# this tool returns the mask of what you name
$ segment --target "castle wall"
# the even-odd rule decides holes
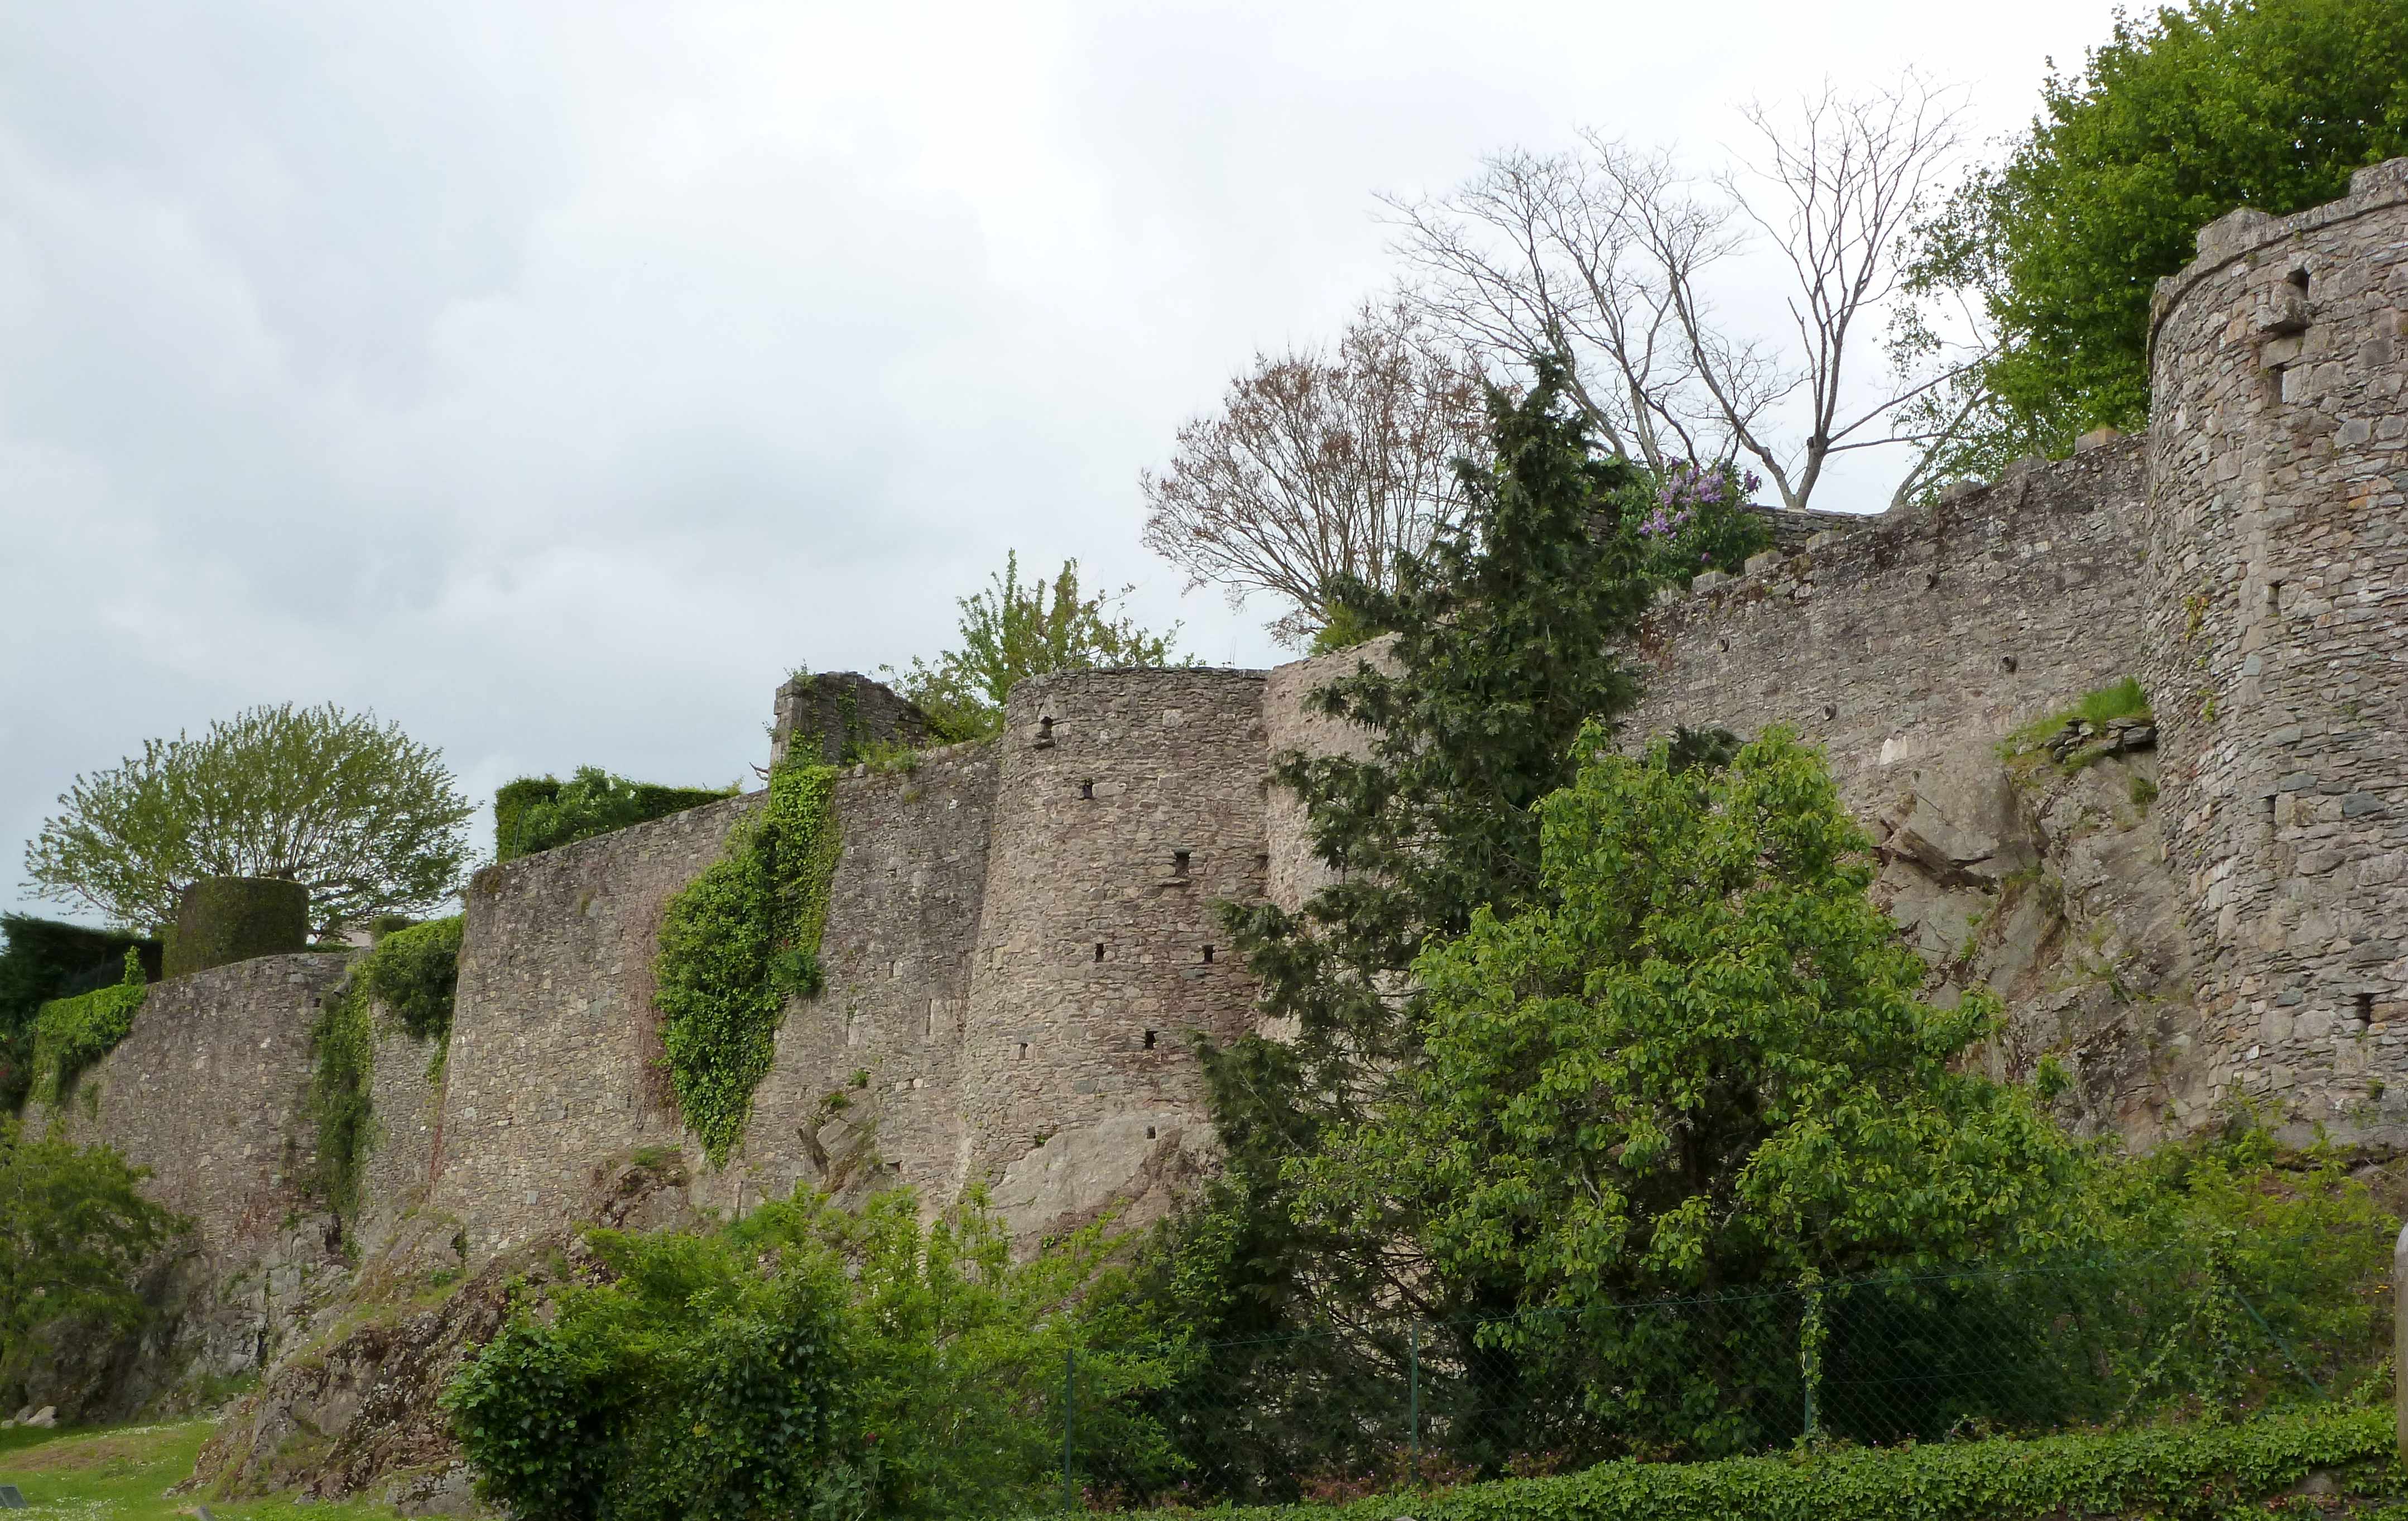
[[[434,1150],[434,1205],[461,1218],[474,1260],[579,1215],[602,1169],[639,1149],[682,1144],[652,1006],[653,962],[666,900],[722,855],[731,831],[761,806],[766,795],[755,793],[488,868],[475,875],[466,895],[463,949]]]
[[[1759,555],[1744,577],[1698,577],[1699,590],[1650,614],[1637,652],[1646,693],[1625,727],[1634,740],[1685,725],[1721,725],[1746,735],[1781,723],[1828,752],[1842,795],[1863,818],[1892,811],[1956,756],[1989,749],[2011,729],[2137,669],[2143,641],[2139,603],[2146,453],[2135,439],[2033,467],[1925,509],[1885,515],[1794,555]],[[1996,797],[1951,799],[1956,812],[2005,808],[2002,779]]]
[[[311,1036],[322,996],[342,981],[349,957],[306,953],[252,959],[153,983],[124,1040],[80,1076],[64,1107],[52,1113],[36,1105],[28,1120],[36,1130],[56,1119],[76,1144],[109,1143],[134,1165],[150,1169],[149,1195],[193,1220],[200,1249],[217,1258],[235,1259],[278,1236],[288,1213],[312,1211],[316,1134],[310,1118]]]
[[[1393,669],[1392,638],[1383,638],[1357,647],[1284,665],[1266,673],[1261,701],[1267,750],[1273,760],[1287,753],[1369,759],[1374,738],[1372,731],[1315,710],[1306,700],[1314,690],[1368,664],[1382,669]],[[1336,877],[1313,850],[1305,806],[1292,791],[1274,782],[1265,790],[1266,895],[1280,908],[1292,913]]]
[[[375,1034],[369,1091],[372,1130],[370,1148],[361,1164],[358,1182],[359,1215],[354,1227],[365,1250],[372,1252],[392,1237],[406,1212],[427,1203],[432,1184],[436,1138],[439,1123],[439,1071],[433,1064],[437,1054],[435,1042],[412,1038],[380,1004],[372,1004],[370,1017]]]
[[[696,1198],[734,1212],[791,1192],[797,1183],[838,1189],[879,1183],[912,1184],[932,1207],[957,1198],[965,1181],[968,1141],[961,1109],[961,1064],[970,977],[987,872],[997,767],[994,747],[975,744],[925,753],[910,772],[854,773],[838,781],[832,807],[842,839],[821,954],[825,986],[818,998],[791,1001],[777,1037],[775,1063],[754,1095],[752,1115],[742,1147],[723,1174],[694,1166]]]
[[[2147,582],[2147,683],[2165,739],[2164,807],[2169,843],[2191,897],[2187,926],[2198,971],[2197,1001],[2218,1057],[2214,1080],[2265,1103],[2300,1139],[2319,1125],[2340,1138],[2398,1143],[2408,1125],[2408,159],[2360,171],[2346,200],[2284,220],[2240,210],[2200,232],[2197,263],[2161,284],[2154,306],[2153,536]]]
[[[995,1198],[1021,1235],[1096,1213],[1115,1195],[1135,1196],[1124,1224],[1157,1212],[1211,1151],[1200,1074],[1188,1047],[1191,1031],[1226,1041],[1250,1028],[1253,987],[1211,905],[1260,898],[1268,868],[1264,832],[1266,750],[1261,672],[1196,669],[1065,673],[1021,683],[1008,704],[988,877],[963,1056],[968,1177],[996,1176]]]

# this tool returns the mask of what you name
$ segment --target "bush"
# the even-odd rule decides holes
[[[1426,1521],[2054,1521],[2066,1516],[2144,1516],[2165,1521],[2290,1514],[2304,1517],[2333,1514],[2320,1499],[2295,1493],[2313,1473],[2337,1474],[2344,1496],[2396,1503],[2407,1495],[2395,1452],[2391,1412],[2371,1409],[2305,1416],[2268,1417],[2239,1425],[2071,1435],[2027,1442],[1991,1441],[1676,1464],[1616,1461],[1564,1477],[1501,1481],[1411,1499],[1410,1514]],[[1261,1507],[1208,1513],[1234,1521],[1389,1521],[1407,1509],[1394,1496],[1350,1505]]]
[[[28,1139],[15,1119],[0,1117],[0,1385],[36,1330],[54,1322],[73,1319],[91,1330],[132,1328],[149,1314],[134,1285],[136,1273],[187,1225],[140,1196],[136,1185],[144,1175],[107,1147],[78,1148],[58,1138]]]
[[[506,861],[643,823],[736,796],[736,789],[681,788],[629,781],[591,767],[580,767],[567,783],[552,777],[523,779],[507,783],[496,792],[495,802],[495,861]]]
[[[31,1059],[32,1089],[54,1106],[63,1102],[80,1072],[111,1051],[129,1033],[134,1019],[147,998],[147,990],[138,950],[130,947],[124,954],[121,983],[42,1005],[36,1020]]]
[[[1762,513],[1749,506],[1749,496],[1760,486],[1759,479],[1727,463],[1716,466],[1673,465],[1660,476],[1635,481],[1615,494],[1622,526],[1638,543],[1640,574],[1649,582],[1685,590],[1693,577],[1704,570],[1739,571],[1749,557],[1772,546],[1770,527]]]
[[[912,1194],[897,1190],[853,1216],[812,1197],[771,1205],[715,1235],[592,1233],[587,1240],[603,1282],[560,1290],[547,1305],[521,1303],[503,1332],[457,1378],[444,1398],[484,1494],[523,1521],[610,1521],[671,1514],[729,1520],[765,1515],[928,1517],[1012,1511],[1051,1496],[1059,1481],[1061,1369],[1073,1349],[1081,1350],[1082,1425],[1094,1406],[1093,1441],[1141,1456],[1161,1447],[1116,1412],[1149,1377],[1145,1361],[1085,1342],[1096,1327],[1071,1307],[1096,1275],[1097,1240],[1090,1234],[1015,1267],[1002,1226],[977,1201],[923,1229]]]
[[[155,978],[160,968],[160,942],[120,931],[110,931],[16,914],[0,915],[0,1112],[18,1110],[30,1090],[36,1019],[43,1003],[110,987],[122,983],[124,954],[131,948],[141,955],[146,972]]]

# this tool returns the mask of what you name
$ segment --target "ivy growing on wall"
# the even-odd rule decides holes
[[[775,1033],[786,997],[816,995],[823,982],[818,952],[827,912],[827,894],[841,844],[831,809],[835,768],[792,762],[772,774],[767,805],[756,819],[738,828],[725,855],[669,901],[656,964],[656,1001],[680,1111],[715,1165],[722,1163],[745,1131],[752,1091],[770,1067]]]
[[[357,1211],[359,1168],[373,1145],[374,1006],[380,1003],[412,1038],[435,1042],[434,1067],[443,1060],[453,1009],[463,920],[453,916],[388,933],[351,969],[344,983],[325,998],[312,1035],[314,1061],[310,1104],[317,1131],[320,1184],[328,1204],[339,1215],[350,1217]]]
[[[115,985],[43,1003],[36,1018],[31,1067],[33,1090],[55,1106],[63,1101],[78,1076],[124,1039],[147,996],[147,984],[138,949],[129,948],[125,953],[122,981]]]

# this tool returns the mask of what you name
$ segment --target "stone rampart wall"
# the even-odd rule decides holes
[[[1700,590],[1650,616],[1639,653],[1646,695],[1626,730],[1634,738],[1718,723],[1746,735],[1780,723],[1828,751],[1843,796],[1866,818],[1883,813],[1914,789],[1925,771],[1972,747],[1987,749],[2013,728],[2137,669],[2142,648],[2141,587],[2147,455],[2139,439],[2014,472],[2005,481],[1921,510],[1887,515],[1798,553],[1760,555],[1744,577],[1699,577]]]
[[[1261,672],[1201,669],[1066,673],[1024,683],[1011,694],[1000,752],[993,853],[973,972],[962,1092],[972,1176],[996,1176],[996,1199],[1022,1235],[1092,1215],[1116,1195],[1136,1199],[1126,1223],[1157,1210],[1211,1151],[1200,1077],[1188,1045],[1196,1033],[1226,1040],[1251,1028],[1253,986],[1212,908],[1216,900],[1256,901],[1266,882],[1264,679]]]
[[[963,1117],[961,1068],[972,964],[988,868],[997,761],[991,746],[965,745],[925,753],[910,772],[855,773],[838,780],[832,807],[842,843],[821,954],[825,984],[818,998],[791,1001],[777,1039],[775,1065],[756,1091],[745,1142],[722,1173],[691,1157],[695,1198],[710,1206],[738,1212],[765,1198],[786,1196],[797,1183],[841,1189],[884,1183],[914,1185],[930,1203],[951,1202],[964,1184],[969,1142]]]
[[[253,959],[154,983],[124,1040],[83,1074],[55,1116],[36,1106],[29,1120],[37,1128],[57,1118],[76,1143],[110,1143],[132,1164],[150,1169],[150,1196],[194,1220],[199,1246],[212,1256],[235,1258],[280,1234],[287,1215],[314,1209],[315,1129],[310,1118],[311,1036],[322,996],[343,980],[349,957],[307,953]]]
[[[731,830],[761,806],[765,794],[752,794],[494,866],[477,873],[468,889],[454,1014],[434,1144],[434,1204],[462,1220],[471,1257],[477,1259],[579,1214],[601,1169],[644,1147],[678,1148],[682,1142],[652,1006],[653,965],[666,902],[723,854]]]
[[[2153,539],[2146,599],[2151,635],[2146,675],[2166,745],[2164,808],[2173,862],[2191,900],[2187,923],[2216,1084],[2250,1095],[2303,1139],[2319,1126],[2343,1139],[2396,1145],[2408,1137],[2408,159],[2360,171],[2348,199],[2284,220],[2240,210],[2201,231],[2198,263],[2160,285],[2154,310]]]

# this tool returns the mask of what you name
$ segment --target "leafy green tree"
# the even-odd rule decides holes
[[[150,1258],[187,1228],[183,1221],[142,1197],[136,1185],[144,1175],[108,1147],[78,1148],[57,1136],[28,1139],[19,1120],[0,1114],[0,1375],[18,1363],[36,1332],[56,1322],[73,1322],[82,1334],[128,1330],[142,1324],[149,1313],[136,1287],[136,1276]]]
[[[2285,215],[2343,195],[2353,169],[2408,151],[2408,8],[2392,0],[2194,0],[2136,19],[2118,15],[2112,36],[2074,77],[2052,74],[2043,87],[2042,113],[2000,166],[1977,172],[1924,235],[1914,280],[1923,290],[1972,289],[1986,308],[2000,349],[1983,374],[1993,399],[1984,430],[1958,473],[1986,472],[2019,452],[2064,452],[2077,434],[2103,424],[2133,430],[2147,419],[2146,323],[2154,281],[2191,260],[2196,228],[2241,206]]]
[[[386,912],[423,912],[452,893],[466,857],[466,825],[472,812],[436,750],[413,742],[395,725],[326,705],[306,709],[288,704],[252,709],[211,725],[202,737],[146,740],[142,753],[108,771],[79,777],[26,851],[25,870],[42,897],[89,907],[119,924],[156,926],[173,923],[181,890],[199,877],[273,877],[299,882],[309,890],[313,924],[322,933]]]
[[[1406,975],[1425,944],[1462,933],[1484,904],[1511,913],[1541,893],[1538,802],[1572,780],[1571,743],[1585,723],[1626,711],[1638,689],[1614,653],[1650,596],[1634,534],[1592,529],[1620,523],[1619,501],[1641,479],[1627,462],[1599,454],[1567,395],[1562,364],[1541,357],[1526,393],[1486,396],[1492,466],[1463,470],[1464,517],[1423,555],[1399,558],[1393,590],[1347,583],[1336,606],[1350,627],[1398,631],[1379,664],[1364,660],[1308,700],[1370,731],[1367,758],[1278,756],[1275,778],[1306,802],[1315,854],[1340,877],[1292,914],[1270,905],[1226,905],[1222,911],[1263,989],[1261,1006],[1293,1039],[1250,1038],[1202,1052],[1225,1160],[1222,1174],[1167,1232],[1142,1288],[1163,1324],[1181,1328],[1189,1355],[1166,1399],[1190,1457],[1235,1493],[1287,1499],[1309,1471],[1357,1468],[1369,1444],[1388,1439],[1355,1423],[1291,1423],[1271,1440],[1241,1412],[1371,1396],[1407,1354],[1397,1310],[1446,1318],[1480,1309],[1397,1248],[1416,1236],[1414,1221],[1299,1214],[1294,1162],[1313,1156],[1406,1081],[1417,1059],[1419,990]],[[1357,1327],[1356,1337],[1287,1339],[1335,1323]]]
[[[1542,802],[1544,895],[1516,914],[1480,911],[1466,933],[1419,957],[1421,1061],[1391,1099],[1333,1136],[1308,1166],[1307,1205],[1320,1214],[1419,1221],[1419,1241],[1438,1272],[1490,1283],[1515,1305],[1565,1307],[1959,1260],[1997,1249],[2055,1245],[2080,1222],[2067,1212],[2085,1172],[2079,1152],[2022,1090],[1957,1067],[1998,1023],[1998,1004],[1978,991],[1946,1011],[1918,998],[1928,971],[1870,897],[1871,844],[1842,807],[1820,756],[1777,728],[1742,748],[1727,768],[1677,768],[1664,740],[1641,760],[1609,753],[1607,733],[1592,726],[1573,747],[1588,759],[1573,784]]]
[[[959,599],[961,646],[944,652],[933,664],[918,658],[898,678],[899,690],[928,716],[934,735],[945,742],[977,739],[999,732],[1010,687],[1028,678],[1063,670],[1195,664],[1194,657],[1173,657],[1180,624],[1160,635],[1149,633],[1118,610],[1132,588],[1082,597],[1076,560],[1067,560],[1052,582],[1040,579],[1024,586],[1018,579],[1016,551],[985,591]]]

